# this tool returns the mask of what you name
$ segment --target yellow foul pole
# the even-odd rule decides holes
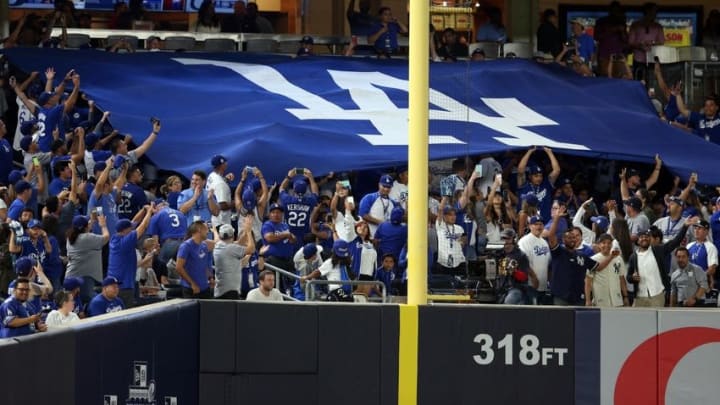
[[[400,339],[398,393],[398,405],[417,405],[418,347],[418,305],[427,304],[427,251],[428,175],[428,119],[429,97],[429,0],[410,0],[409,53],[409,112],[408,155],[409,159],[408,244],[408,305],[400,308]]]

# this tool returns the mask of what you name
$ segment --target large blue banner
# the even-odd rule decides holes
[[[150,132],[149,116],[161,117],[163,130],[148,156],[161,167],[189,174],[196,168],[208,169],[211,155],[220,153],[229,158],[230,170],[237,171],[248,165],[261,167],[268,178],[281,179],[291,167],[310,167],[315,174],[344,170],[378,168],[407,162],[408,61],[331,57],[290,58],[283,56],[242,54],[166,53],[114,54],[96,51],[70,51],[41,49],[12,49],[6,51],[12,63],[29,72],[52,66],[60,73],[74,67],[81,76],[83,89],[104,109],[112,111],[111,122],[122,132],[131,133],[138,143]],[[430,74],[430,159],[527,148],[532,145],[550,146],[561,153],[651,163],[658,152],[669,167],[684,177],[696,170],[703,182],[720,183],[720,173],[708,164],[720,154],[720,147],[674,128],[659,120],[641,85],[637,82],[577,77],[563,68],[514,59],[480,63],[432,64]]]

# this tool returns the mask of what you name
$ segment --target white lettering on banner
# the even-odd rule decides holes
[[[380,72],[363,72],[328,70],[329,74],[339,88],[347,90],[359,109],[347,110],[289,82],[280,72],[270,66],[213,60],[182,58],[173,58],[177,62],[187,65],[212,65],[226,68],[235,72],[269,92],[289,98],[304,107],[286,109],[300,120],[341,120],[370,121],[379,134],[356,134],[375,146],[404,146],[408,144],[408,109],[397,107],[382,88],[388,88],[408,92],[408,82]],[[590,150],[586,146],[572,143],[557,142],[522,127],[559,125],[558,123],[532,110],[514,98],[481,98],[482,102],[497,113],[498,117],[485,115],[436,90],[430,89],[430,99],[436,108],[429,109],[429,120],[435,120],[477,123],[505,135],[493,138],[499,142],[512,146],[544,145],[549,147],[578,150]],[[463,144],[467,143],[449,134],[429,134],[429,144]]]
[[[517,357],[520,363],[525,366],[535,366],[539,365],[546,366],[550,365],[565,366],[565,356],[568,352],[568,348],[550,347],[541,347],[539,338],[535,335],[527,334],[519,338],[519,345],[520,349],[517,353]],[[493,348],[494,341],[492,336],[488,334],[482,333],[477,335],[473,338],[473,342],[480,345],[478,354],[473,355],[473,360],[476,364],[484,366],[492,364],[495,359],[495,351]],[[513,341],[514,337],[513,334],[506,334],[502,339],[498,341],[496,346],[498,351],[504,351],[504,365],[510,366],[514,364],[515,355]]]

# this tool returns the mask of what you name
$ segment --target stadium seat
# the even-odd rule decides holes
[[[502,49],[500,44],[496,42],[474,42],[469,45],[468,50],[470,55],[472,55],[473,51],[478,48],[484,50],[486,59],[494,59],[498,58],[501,54]]]
[[[667,46],[653,46],[649,56],[650,56],[650,60],[654,60],[654,57],[658,57],[661,63],[675,63],[679,61],[678,48]]]
[[[282,53],[295,54],[298,50],[300,46],[299,39],[297,40],[282,40],[277,42],[277,52]]]
[[[271,53],[276,52],[277,46],[277,41],[273,39],[259,38],[252,38],[246,40],[244,48],[246,52],[250,52]]]
[[[235,41],[231,39],[227,38],[211,38],[205,40],[203,48],[205,51],[212,52],[232,52],[237,51],[237,45]]]
[[[194,50],[195,44],[195,38],[187,36],[172,36],[170,37],[166,37],[164,41],[164,49],[169,50],[181,50],[190,51]]]
[[[66,47],[69,48],[77,49],[90,46],[90,36],[86,34],[68,34],[67,37]]]
[[[138,49],[139,40],[137,36],[119,35],[111,35],[106,38],[106,46],[111,47],[121,40],[125,38],[133,49]]]
[[[698,47],[688,46],[686,47],[678,47],[677,49],[678,57],[679,61],[707,61],[707,53],[705,47]]]
[[[508,55],[512,53],[518,58],[531,58],[533,54],[531,45],[528,43],[512,42],[514,43],[507,43],[503,45],[503,56],[508,58]],[[486,53],[487,56],[487,50]]]

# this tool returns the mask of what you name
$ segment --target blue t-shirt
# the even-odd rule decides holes
[[[690,258],[690,262],[698,266],[706,272],[708,268],[708,259],[707,250],[704,243],[695,242],[695,243],[688,247],[688,251]]]
[[[36,108],[38,124],[40,131],[38,145],[42,152],[50,152],[53,139],[52,133],[61,121],[63,115],[64,107],[63,103],[50,108],[38,107]],[[64,131],[60,131],[60,135],[61,139],[64,139]]]
[[[88,202],[87,215],[90,215],[98,206],[102,207],[104,216],[106,216],[106,223],[110,235],[114,235],[116,231],[116,224],[119,220],[117,210],[117,206],[116,202],[117,192],[113,190],[110,194],[103,194],[99,199],[94,192],[90,195]],[[101,228],[97,222],[94,222],[92,229],[93,233],[100,235],[102,234]]]
[[[170,192],[169,194],[168,192],[167,200],[169,207],[174,209],[178,209],[178,205],[177,203],[180,192]]]
[[[209,254],[209,250],[205,242],[198,244],[192,239],[188,239],[179,246],[177,257],[185,259],[185,270],[190,278],[198,285],[200,291],[204,291],[209,287],[207,271],[210,267],[212,255]],[[187,288],[191,288],[189,283],[182,278],[181,285]]]
[[[138,238],[137,231],[133,230],[125,236],[116,234],[111,237],[109,243],[109,250],[107,275],[114,277],[121,282],[120,289],[134,289],[137,264],[136,246]]]
[[[17,221],[19,220],[22,212],[25,207],[25,203],[20,199],[16,198],[11,204],[8,209],[7,216],[11,219]]]
[[[103,294],[98,294],[92,299],[88,305],[87,312],[88,317],[96,316],[108,313],[112,313],[120,311],[124,308],[124,304],[122,300],[118,297],[111,300],[107,299]]]
[[[503,43],[507,41],[507,34],[505,29],[497,26],[491,23],[487,22],[480,27],[477,32],[476,36],[476,40],[480,42],[501,42]]]
[[[524,185],[518,189],[518,195],[523,195],[532,192],[537,198],[539,202],[538,208],[543,219],[544,218],[551,218],[551,211],[554,188],[547,178],[546,176],[540,185],[536,186],[528,181],[526,181]],[[520,210],[521,206],[518,205],[517,209]]]
[[[50,183],[48,191],[50,196],[55,196],[59,195],[62,191],[66,190],[70,190],[71,186],[71,180],[63,180],[59,178],[54,178]]]
[[[586,33],[582,33],[581,35],[576,38],[578,45],[577,54],[586,62],[590,62],[592,59],[592,55],[595,51],[595,45],[594,41],[592,37]]]
[[[43,239],[38,239],[34,244],[30,238],[27,234],[22,237],[21,242],[21,249],[20,257],[30,257],[40,263],[45,268],[47,258],[47,254],[45,249],[45,245]]]
[[[396,262],[403,247],[407,242],[408,233],[407,231],[407,227],[401,224],[395,224],[386,221],[380,224],[377,229],[374,237],[378,242],[378,257],[380,261],[384,255],[388,253],[392,254]]]
[[[207,194],[207,190],[203,190],[201,194],[191,208],[186,214],[187,222],[187,226],[191,225],[197,215],[204,222],[210,222],[212,216],[209,208]],[[193,198],[194,193],[194,189],[190,188],[182,191],[177,198],[177,207],[181,207],[186,202]]]
[[[292,258],[293,254],[293,245],[291,244],[289,239],[284,239],[278,242],[270,242],[264,239],[267,233],[279,234],[289,230],[289,226],[285,223],[275,223],[271,221],[266,221],[262,224],[261,233],[265,244],[269,246],[265,256],[274,256],[279,258],[288,259]]]
[[[22,303],[13,297],[10,297],[4,301],[0,307],[0,338],[6,338],[27,335],[34,333],[33,329],[30,325],[26,325],[16,328],[12,328],[8,326],[10,322],[17,318],[26,318],[30,316],[30,311],[29,311],[26,303]]]
[[[720,144],[720,114],[716,114],[715,116],[709,118],[704,115],[697,112],[691,112],[689,119],[690,126],[694,128],[694,133],[715,144]]]
[[[375,49],[379,52],[391,54],[397,52],[398,45],[397,36],[400,31],[400,27],[397,23],[391,22],[387,24],[388,31],[379,36],[373,45]],[[370,31],[371,35],[380,31],[383,27],[380,22],[375,23]]]
[[[125,183],[120,193],[120,203],[118,207],[118,215],[120,218],[131,219],[135,216],[142,207],[147,204],[147,197],[143,189],[138,185],[131,183]]]
[[[9,173],[13,170],[13,153],[12,148],[10,144],[6,139],[2,138],[0,141],[0,183],[8,186],[8,177]]]
[[[720,211],[716,211],[710,218],[709,222],[711,230],[713,237],[713,242],[718,251],[720,252]]]
[[[297,239],[297,244],[301,244],[305,234],[310,232],[310,216],[318,201],[317,195],[313,193],[306,193],[302,196],[293,195],[284,190],[280,194],[280,199],[285,211],[285,221],[288,225],[291,232]]]
[[[180,211],[168,207],[166,207],[151,217],[149,228],[149,235],[157,235],[161,244],[168,238],[177,239],[183,238],[185,236],[187,229],[187,221],[185,215]]]
[[[580,303],[584,292],[584,284],[587,271],[592,269],[597,266],[596,262],[590,258],[570,251],[559,243],[555,248],[551,250],[551,280],[550,284],[553,295],[571,303]]]

